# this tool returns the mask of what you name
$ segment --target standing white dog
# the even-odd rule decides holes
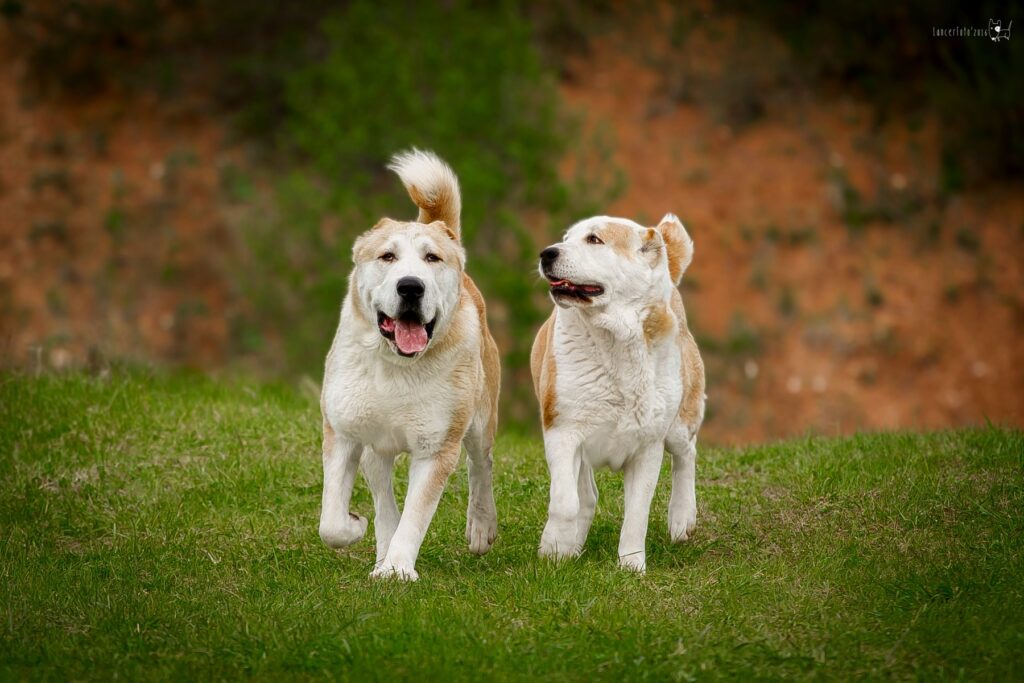
[[[694,340],[688,329],[678,284],[693,255],[693,243],[678,219],[669,213],[655,229],[628,220],[601,216],[582,221],[571,227],[562,241],[541,252],[540,273],[550,282],[550,294],[557,307],[539,331],[531,353],[531,368],[542,417],[546,455],[551,477],[549,515],[540,544],[540,556],[560,558],[578,555],[585,543],[598,501],[592,469],[604,466],[624,471],[625,511],[618,551],[620,565],[643,573],[647,567],[645,545],[650,507],[666,447],[673,459],[669,528],[672,541],[685,541],[696,522],[695,474],[696,436],[704,415],[704,367]]]
[[[337,549],[360,540],[367,530],[367,519],[349,511],[355,475],[360,464],[375,501],[376,565],[370,576],[417,580],[415,561],[447,480],[458,464],[463,440],[468,453],[469,491],[466,536],[471,552],[487,553],[497,534],[497,517],[492,488],[492,447],[496,428],[500,370],[497,348],[487,327],[484,302],[476,286],[464,271],[465,253],[460,242],[460,191],[453,171],[434,154],[415,150],[395,156],[389,167],[398,174],[420,211],[416,222],[399,222],[386,218],[356,240],[353,250],[354,264],[335,337],[327,357],[322,395],[324,484],[319,533],[326,545]],[[403,451],[410,454],[409,484],[403,512],[399,513],[392,486],[393,459]]]

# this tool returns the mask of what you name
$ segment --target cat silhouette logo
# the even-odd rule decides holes
[[[1009,40],[1011,36],[1012,19],[1006,26],[1003,26],[1001,20],[989,19],[989,36],[993,42],[997,42],[1000,40]]]

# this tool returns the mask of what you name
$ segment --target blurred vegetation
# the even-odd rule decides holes
[[[588,54],[590,38],[617,22],[641,22],[668,6],[641,0],[611,7],[607,2],[402,3],[361,0],[92,0],[0,0],[0,19],[28,59],[28,77],[37,97],[85,98],[119,93],[157,93],[171,112],[198,106],[231,120],[233,133],[253,151],[253,162],[220,168],[223,200],[237,208],[238,251],[226,266],[247,306],[231,311],[234,346],[270,372],[318,377],[349,272],[351,241],[383,215],[411,218],[416,212],[385,163],[393,152],[412,146],[433,149],[453,164],[464,191],[464,237],[470,253],[469,269],[488,299],[492,326],[505,356],[505,422],[534,422],[526,362],[534,330],[548,308],[533,274],[536,243],[558,233],[573,218],[603,210],[621,184],[602,140],[586,138],[557,102],[556,78],[573,78],[564,58]],[[719,71],[667,59],[667,95],[676,101],[699,100],[729,126],[740,128],[763,117],[775,101],[787,102],[807,82],[874,100],[879,123],[892,116],[913,123],[934,112],[943,122],[941,189],[946,196],[987,178],[1024,175],[1024,39],[934,38],[932,27],[987,26],[989,18],[1015,19],[1021,4],[967,6],[807,0],[782,5],[728,0],[712,14],[741,18],[735,41]],[[865,196],[838,170],[834,178],[845,223],[853,232],[872,221],[903,217],[915,209],[907,194]],[[762,345],[753,326],[738,318],[723,341],[705,344],[708,354],[755,355]],[[679,48],[696,27],[716,27],[705,8],[673,9],[669,38]],[[592,162],[576,166],[599,176],[563,178],[557,167],[568,151]],[[127,214],[115,204],[103,221],[113,239],[124,239]],[[34,186],[72,194],[66,175],[56,172],[34,176]],[[50,219],[34,224],[33,235],[67,239],[64,223]],[[780,315],[795,315],[800,302],[785,289],[776,300]],[[777,230],[766,238],[785,245],[814,237]],[[767,271],[756,264],[752,285],[767,288]],[[196,162],[184,157],[167,160],[169,183],[176,167]],[[706,172],[694,171],[691,181],[698,185]]]
[[[259,144],[258,160],[249,171],[231,164],[220,170],[225,202],[243,207],[239,228],[241,252],[229,267],[247,305],[231,322],[237,350],[261,358],[260,366],[273,372],[319,376],[345,288],[352,241],[384,215],[410,219],[416,212],[397,178],[384,168],[392,153],[413,146],[434,150],[454,167],[463,189],[463,235],[470,257],[468,269],[487,297],[492,327],[504,356],[506,422],[532,422],[534,409],[526,366],[533,334],[548,308],[533,273],[537,240],[560,232],[571,218],[598,211],[622,182],[608,163],[580,164],[581,171],[603,173],[564,180],[557,169],[567,150],[604,159],[608,151],[597,138],[588,141],[559,105],[556,88],[559,58],[586,49],[580,24],[594,11],[574,3],[512,3],[276,2],[251,3],[238,0],[52,2],[30,3],[7,0],[1,10],[25,50],[41,97],[85,97],[112,92],[156,91],[173,107],[176,94],[200,92],[234,122],[235,134]],[[120,219],[112,215],[107,228],[116,233]]]
[[[983,37],[936,37],[932,30],[962,27],[988,27],[989,19],[1008,21],[1023,16],[1024,2],[940,3],[916,0],[907,3],[807,0],[785,3],[766,3],[753,0],[729,0],[720,9],[745,14],[778,35],[796,55],[795,63],[804,78],[828,84],[837,84],[877,103],[876,114],[880,121],[898,115],[911,121],[926,113],[938,115],[943,127],[943,191],[955,192],[967,181],[980,182],[996,177],[1024,175],[1024,78],[1024,41],[1013,35],[1012,40],[995,42]]]
[[[265,0],[255,3],[233,0],[0,0],[0,17],[28,60],[32,84],[39,95],[53,97],[85,97],[127,91],[154,91],[168,96],[180,93],[185,85],[204,83],[211,86],[212,102],[223,104],[253,104],[255,99],[274,100],[272,93],[281,74],[301,62],[316,48],[303,39],[329,9],[339,4],[323,0]],[[245,69],[258,56],[266,72]]]

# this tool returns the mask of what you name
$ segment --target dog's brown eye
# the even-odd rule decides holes
[[[429,253],[424,257],[427,262],[433,263],[440,262],[442,259],[434,253]]]
[[[600,245],[605,243],[595,234],[590,234],[586,239],[587,243],[596,245]]]
[[[392,262],[396,260],[395,254],[391,252],[386,252],[379,256],[380,261],[381,260],[388,263]]]

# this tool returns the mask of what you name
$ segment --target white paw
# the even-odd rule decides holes
[[[646,573],[646,556],[645,552],[641,551],[640,552],[632,553],[625,555],[619,556],[619,566],[624,569],[637,572],[642,575]]]
[[[497,512],[493,510],[486,514],[470,514],[467,519],[466,538],[470,551],[475,554],[481,555],[487,553],[491,547],[497,535]]]
[[[348,517],[341,520],[331,520],[322,518],[319,529],[320,536],[324,543],[330,547],[336,549],[345,547],[354,543],[359,540],[365,535],[368,524],[368,519],[354,513],[349,513]]]
[[[686,541],[695,529],[696,521],[696,506],[689,506],[684,509],[670,511],[669,520],[669,531],[672,543],[680,543]]]
[[[414,582],[418,580],[419,576],[413,567],[399,567],[385,560],[370,573],[370,578],[377,579],[392,579],[401,581]]]
[[[580,547],[575,541],[575,539],[559,539],[550,534],[545,533],[542,537],[538,553],[540,557],[558,560],[566,559],[575,557],[580,554]]]

